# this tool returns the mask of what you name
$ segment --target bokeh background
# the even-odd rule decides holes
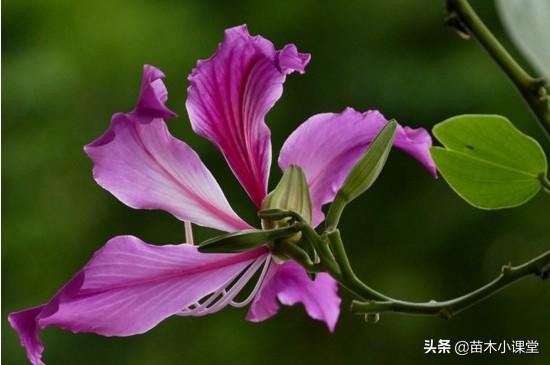
[[[545,138],[508,80],[475,42],[462,40],[443,25],[443,1],[369,1],[323,2],[310,0],[252,1],[173,0],[137,1],[8,0],[2,2],[2,122],[2,361],[6,364],[26,364],[25,354],[7,321],[7,313],[44,302],[112,236],[129,233],[153,243],[176,243],[184,240],[183,224],[164,212],[130,210],[93,182],[90,163],[81,148],[106,130],[112,113],[131,110],[137,94],[144,62],[162,68],[170,94],[168,105],[181,116],[168,122],[173,134],[191,144],[221,183],[234,209],[250,222],[255,222],[254,209],[215,147],[192,133],[185,110],[187,78],[197,59],[211,56],[227,27],[247,23],[252,34],[262,34],[280,47],[291,41],[313,56],[305,75],[290,75],[282,98],[266,118],[273,135],[274,157],[288,134],[311,114],[341,110],[349,105],[362,110],[375,108],[405,124],[429,128],[450,116],[463,113],[498,113],[509,117],[522,130],[543,142]],[[342,315],[333,335],[321,323],[308,318],[301,306],[283,308],[275,318],[257,325],[244,321],[245,310],[228,309],[206,318],[170,318],[145,335],[123,338],[106,338],[89,334],[74,335],[54,328],[43,331],[46,347],[44,358],[48,364],[358,364],[472,363],[550,364],[550,287],[541,281],[528,278],[452,320],[386,315],[374,326],[347,312],[350,296],[343,291]],[[394,150],[384,172],[371,191],[347,208],[342,223],[343,235],[356,270],[370,285],[393,296],[411,300],[444,299],[462,294],[494,278],[504,262],[520,263],[548,249],[550,240],[549,195],[540,195],[521,208],[491,212],[476,210],[453,193],[443,179],[434,180],[413,158]],[[539,340],[542,356],[497,355],[462,358],[452,355],[423,355],[424,340],[442,338],[457,340]],[[510,48],[491,1],[474,1],[475,7]],[[269,186],[273,187],[281,174],[274,166]],[[198,239],[208,238],[212,231],[196,229]]]

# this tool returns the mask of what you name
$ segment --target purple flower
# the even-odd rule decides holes
[[[217,311],[228,305],[241,306],[251,303],[246,319],[256,322],[264,320],[277,313],[280,303],[287,305],[302,303],[310,317],[323,321],[332,332],[338,319],[340,301],[335,280],[323,272],[312,281],[302,267],[291,261],[273,260],[267,246],[235,254],[204,254],[191,244],[167,245],[160,246],[148,244],[133,236],[119,236],[112,239],[46,304],[10,314],[9,321],[18,334],[32,364],[43,364],[41,357],[44,348],[38,336],[41,329],[54,326],[76,332],[91,332],[106,336],[127,336],[145,332],[169,316],[200,316]],[[170,135],[164,120],[176,116],[166,107],[167,91],[162,81],[163,72],[151,66],[145,66],[140,95],[134,111],[114,114],[110,129],[84,149],[94,163],[93,175],[97,183],[127,205],[137,209],[163,209],[183,221],[230,232],[253,228],[233,211],[215,179],[194,151],[186,144]],[[265,116],[281,95],[286,75],[296,71],[303,73],[311,56],[299,52],[293,44],[276,51],[271,42],[260,36],[250,36],[245,25],[226,30],[224,40],[211,58],[199,61],[189,78],[187,106],[193,130],[216,145],[258,209],[266,195],[271,156],[270,132],[264,121]],[[322,206],[331,201],[351,168],[387,121],[377,110],[361,113],[349,108],[342,112],[315,115],[298,127],[284,143],[278,161],[282,171],[292,164],[302,167],[308,182],[313,206],[313,226],[323,221]],[[394,145],[414,156],[434,175],[435,168],[428,151],[432,141],[426,130],[398,127]],[[261,272],[256,285],[246,300],[237,303],[236,297],[257,272]]]

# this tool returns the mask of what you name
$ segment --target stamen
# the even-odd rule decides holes
[[[192,228],[192,223],[189,221],[184,221],[185,235],[187,245],[188,244],[193,245],[194,243]]]
[[[268,254],[267,256],[259,257],[242,271],[234,275],[230,278],[217,290],[209,295],[205,296],[203,302],[198,301],[181,310],[177,315],[182,316],[202,316],[219,311],[228,304],[237,307],[241,307],[246,305],[252,300],[259,289],[269,266],[272,257]],[[262,264],[263,267],[257,282],[251,294],[242,302],[234,302],[233,300],[256,273]]]
[[[192,315],[196,315],[196,313],[201,313],[205,310],[207,310],[209,305],[217,299],[220,299],[224,297],[227,293],[225,289],[226,288],[223,288],[219,289],[215,292],[205,301],[194,309],[195,314]]]
[[[230,285],[240,273],[237,273],[228,279],[223,285],[223,286],[216,291],[206,296],[207,299],[201,303],[197,302],[188,306],[188,307],[180,311],[177,315],[182,316],[186,316],[193,315],[197,311],[204,308],[209,305],[215,300],[219,298],[221,293],[222,298],[226,293],[226,287]]]
[[[233,307],[240,308],[245,306],[249,304],[253,299],[256,295],[260,288],[264,278],[270,265],[271,259],[271,255],[268,255],[267,259],[265,260],[264,265],[255,286],[249,295],[244,301],[240,302],[231,301],[230,303]]]
[[[262,258],[258,258],[243,274],[232,287],[228,290],[226,294],[221,297],[219,301],[214,304],[210,307],[198,312],[196,315],[200,316],[216,312],[224,308],[242,289],[256,272],[259,267],[262,263]]]

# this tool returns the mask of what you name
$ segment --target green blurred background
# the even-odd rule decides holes
[[[291,41],[313,57],[305,75],[291,75],[286,82],[284,95],[266,119],[273,133],[274,157],[288,134],[311,114],[340,110],[349,105],[361,110],[375,108],[405,124],[429,128],[450,116],[463,113],[499,113],[511,118],[521,130],[544,142],[544,136],[509,82],[475,42],[462,40],[443,26],[443,1],[367,1],[325,2],[301,0],[223,2],[207,0],[111,1],[3,0],[2,33],[2,195],[2,359],[5,364],[26,364],[25,354],[7,321],[7,313],[44,302],[112,236],[129,233],[154,243],[176,243],[184,240],[183,224],[164,212],[130,210],[94,183],[91,177],[91,164],[81,148],[106,130],[112,113],[131,109],[136,98],[144,62],[164,70],[170,95],[168,105],[181,116],[168,122],[172,132],[195,148],[220,182],[234,208],[250,222],[255,222],[254,209],[215,147],[192,133],[185,110],[187,78],[197,59],[211,56],[227,27],[247,23],[252,34],[262,34],[280,47]],[[550,356],[549,286],[539,280],[527,279],[449,321],[432,318],[386,315],[374,326],[347,312],[350,296],[343,292],[342,314],[335,333],[330,335],[322,323],[307,318],[302,306],[286,307],[273,319],[256,325],[245,321],[245,310],[229,309],[205,318],[169,318],[147,334],[121,339],[49,329],[41,334],[46,346],[44,358],[48,364],[311,364],[462,363],[466,362],[548,364]],[[362,278],[387,294],[412,300],[443,299],[462,294],[492,279],[504,262],[520,263],[548,249],[550,239],[549,196],[540,195],[521,208],[492,212],[476,210],[457,197],[442,179],[434,180],[415,160],[395,150],[382,176],[369,193],[346,210],[341,228],[354,265]],[[539,340],[542,356],[497,355],[462,358],[452,355],[423,355],[425,338],[461,340]],[[509,47],[491,1],[474,1],[475,7]],[[273,187],[281,173],[274,167],[269,185]],[[198,240],[208,237],[212,232],[196,229]]]

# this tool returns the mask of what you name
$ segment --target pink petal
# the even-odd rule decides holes
[[[22,311],[9,314],[8,319],[10,324],[18,334],[20,338],[21,344],[26,350],[29,361],[35,365],[44,365],[41,359],[41,355],[44,349],[42,342],[38,338],[39,329],[35,322],[37,317],[44,307],[44,305],[34,307]]]
[[[232,209],[215,179],[196,154],[188,145],[172,136],[169,132],[162,118],[170,116],[170,111],[163,105],[167,98],[167,92],[160,78],[164,75],[157,69],[151,66],[145,66],[141,93],[135,110],[129,113],[118,113],[113,116],[110,128],[99,138],[85,147],[85,151],[94,163],[93,175],[98,184],[110,192],[129,207],[140,209],[161,209],[169,212],[179,219],[225,231],[233,231],[250,228]]]
[[[147,331],[164,319],[178,313],[208,295],[226,286],[246,268],[254,262],[267,258],[267,249],[262,248],[238,254],[200,254],[196,247],[187,244],[158,246],[147,244],[137,238],[130,236],[120,236],[114,238],[95,254],[85,267],[45,305],[10,314],[9,319],[12,326],[19,334],[22,345],[26,348],[29,360],[34,364],[42,364],[41,357],[43,346],[38,337],[39,330],[51,326],[55,326],[75,332],[90,332],[106,336],[129,336]]]
[[[211,58],[199,61],[189,77],[190,84],[186,105],[194,131],[214,143],[221,151],[239,181],[258,208],[266,194],[271,157],[270,132],[264,121],[265,116],[282,94],[284,82],[287,74],[297,70],[302,74],[310,58],[308,54],[299,53],[294,45],[286,45],[281,51],[276,51],[272,43],[261,36],[250,36],[245,25],[226,29],[224,40]]]
[[[279,308],[278,299],[280,303],[291,306],[299,303],[303,304],[309,316],[318,320],[324,321],[331,333],[334,329],[339,316],[341,299],[339,299],[337,282],[326,273],[319,273],[313,282],[302,267],[291,260],[281,264],[272,263],[268,273],[265,278],[260,289],[253,302],[247,315],[247,319],[254,322],[262,321],[271,317],[277,313]]]
[[[303,169],[309,184],[313,207],[313,224],[317,226],[325,217],[321,209],[322,205],[331,202],[350,170],[367,148],[387,121],[379,111],[368,111],[363,114],[349,107],[341,113],[328,113],[314,115],[298,127],[288,138],[282,147],[278,163],[283,172],[290,164],[296,164]],[[432,175],[436,176],[436,167],[429,153],[432,141],[428,132],[424,128],[413,129],[406,127],[398,126],[393,146],[403,150],[417,159],[425,166]]]
[[[168,98],[168,92],[162,80],[165,76],[158,68],[150,65],[145,65],[140,94],[138,100],[134,113],[138,113],[151,118],[162,118],[166,119],[176,117],[176,114],[169,110],[165,105]]]

